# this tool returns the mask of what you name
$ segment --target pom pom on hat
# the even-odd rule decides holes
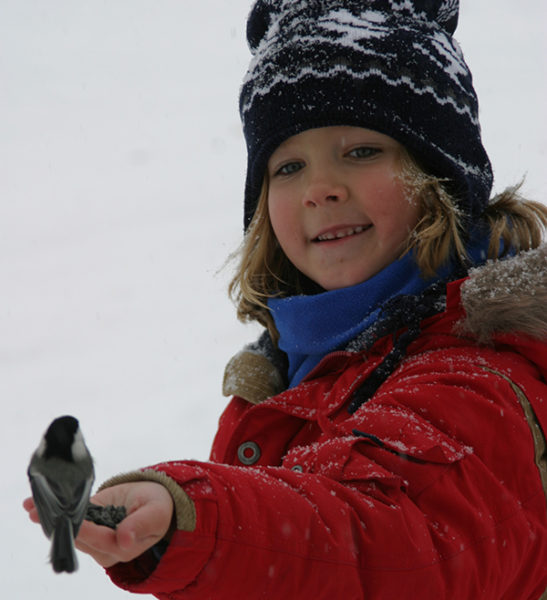
[[[247,25],[247,36],[253,57],[241,89],[240,108],[248,154],[244,223],[246,229],[255,212],[268,160],[278,145],[288,138],[307,129],[335,125],[348,125],[373,129],[397,139],[431,173],[449,180],[450,190],[458,200],[460,209],[471,219],[479,216],[488,202],[493,178],[490,163],[481,141],[477,99],[472,83],[472,77],[457,43],[452,36],[458,21],[459,1],[452,0],[258,0],[251,11]]]

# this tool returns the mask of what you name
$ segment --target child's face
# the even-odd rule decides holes
[[[351,286],[367,280],[395,260],[404,248],[410,232],[417,223],[419,210],[416,202],[409,199],[399,175],[402,146],[392,138],[374,131],[356,127],[336,126],[307,130],[290,138],[278,147],[268,162],[268,206],[271,223],[279,244],[295,267],[326,290]]]

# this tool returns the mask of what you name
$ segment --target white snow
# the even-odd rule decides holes
[[[92,560],[80,554],[80,571],[73,576],[55,575],[47,563],[49,545],[39,528],[29,522],[20,502],[30,493],[25,468],[51,418],[67,413],[77,416],[94,457],[98,483],[113,474],[168,459],[205,459],[225,400],[221,395],[222,371],[228,358],[256,336],[257,328],[240,326],[224,291],[230,271],[218,272],[228,254],[237,247],[241,232],[245,153],[237,109],[238,90],[250,56],[244,35],[250,0],[191,2],[170,0],[3,0],[0,10],[0,393],[3,411],[1,423],[3,477],[0,492],[2,511],[2,597],[71,600],[128,598],[128,594],[114,587]],[[527,175],[523,193],[545,202],[547,189],[544,166],[547,154],[544,110],[547,80],[544,59],[547,49],[542,27],[547,9],[543,2],[516,4],[511,0],[498,0],[494,12],[491,0],[463,0],[457,38],[472,69],[480,99],[484,141],[495,166],[497,191]]]

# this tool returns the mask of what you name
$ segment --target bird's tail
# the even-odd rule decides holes
[[[54,530],[51,551],[51,561],[54,571],[58,573],[62,572],[66,572],[70,573],[75,571],[78,567],[74,546],[73,526],[71,520],[66,516],[61,516],[58,521]]]

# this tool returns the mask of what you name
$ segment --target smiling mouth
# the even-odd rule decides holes
[[[353,236],[361,233],[369,229],[373,225],[369,225],[365,226],[360,226],[344,228],[337,231],[330,231],[322,234],[318,236],[311,241],[315,242],[324,242],[328,241],[337,240]]]

